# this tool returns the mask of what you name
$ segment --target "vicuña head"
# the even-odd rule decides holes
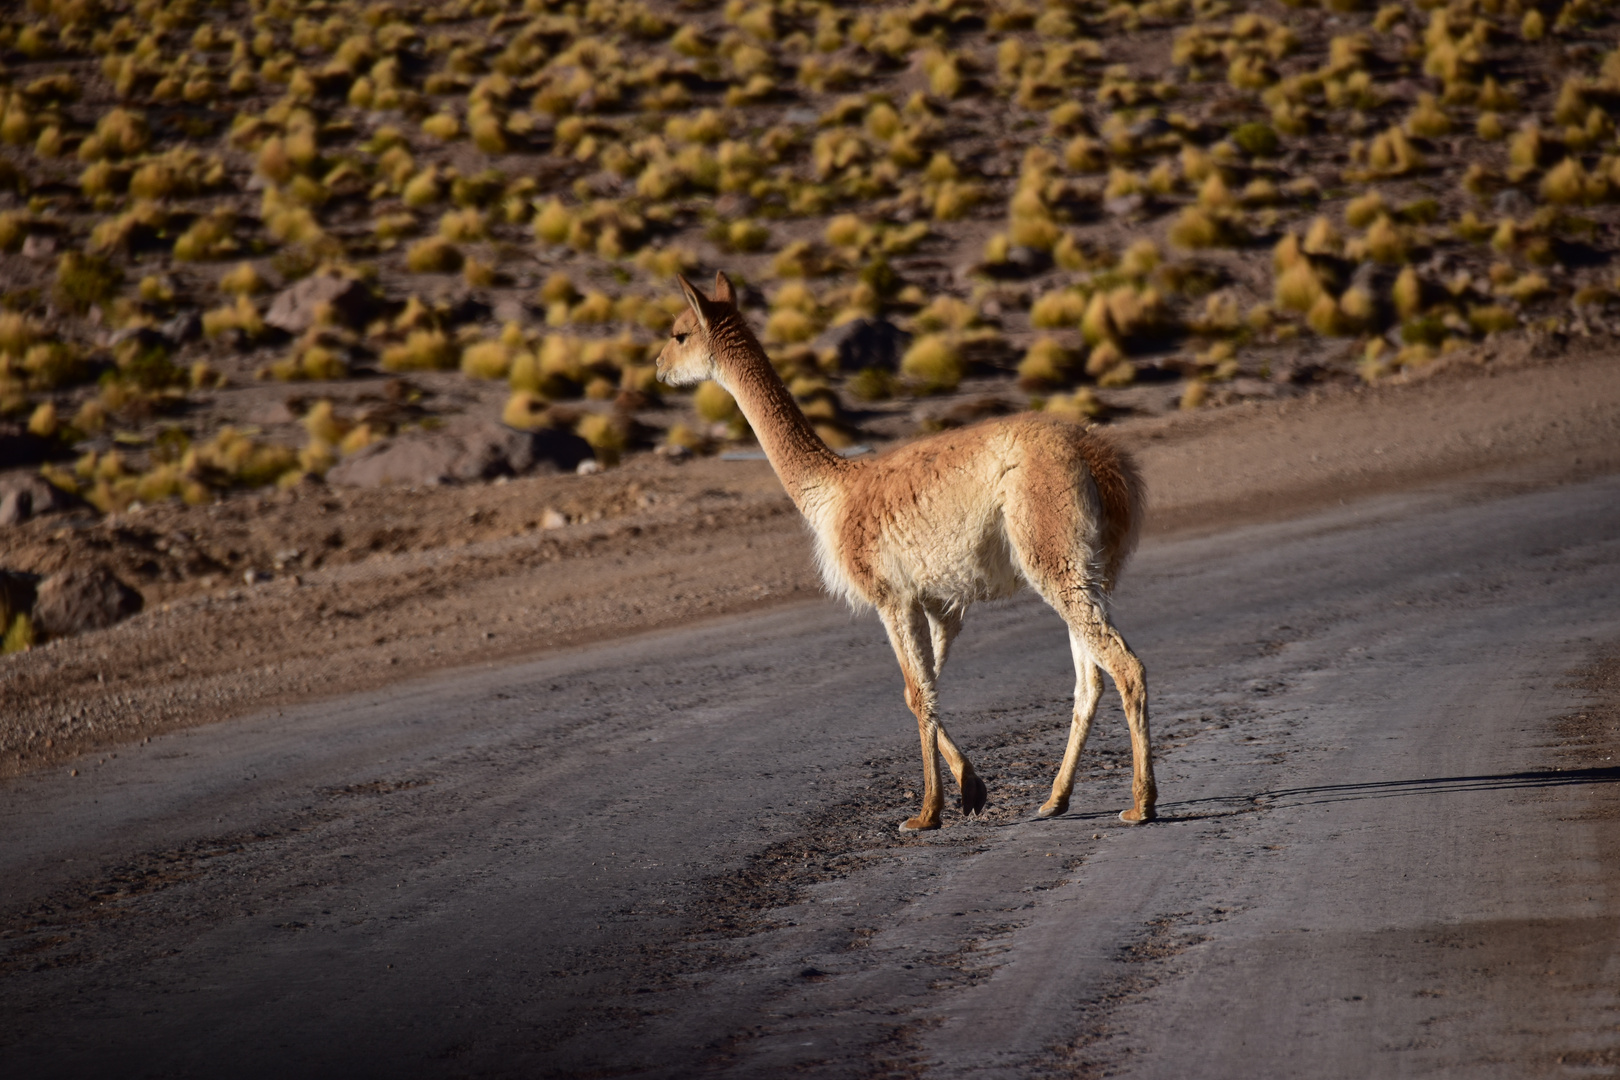
[[[1101,671],[1107,670],[1123,700],[1133,747],[1133,806],[1120,815],[1127,822],[1151,821],[1156,804],[1143,667],[1109,620],[1106,599],[1135,542],[1143,510],[1143,488],[1129,459],[1100,436],[1066,420],[1030,412],[920,439],[873,459],[847,461],[827,448],[803,415],[740,313],[731,281],[721,272],[711,299],[679,277],[687,303],[657,361],[658,377],[678,387],[714,379],[733,394],[781,480],[813,531],[819,568],[828,590],[858,607],[876,608],[903,672],[906,701],[919,722],[925,777],[922,811],[902,824],[901,830],[938,828],[944,801],[938,759],[942,752],[960,788],[963,813],[976,815],[987,803],[987,789],[937,718],[935,685],[968,606],[1032,587],[1067,621],[1078,681],[1067,749],[1041,818],[1067,811],[1077,765],[1102,691]]]
[[[737,309],[734,287],[724,273],[717,273],[713,300],[704,297],[684,276],[676,277],[690,307],[674,321],[670,339],[656,360],[658,378],[672,386],[690,386],[716,377],[716,341],[712,327],[721,327],[720,341],[743,337],[752,338]]]

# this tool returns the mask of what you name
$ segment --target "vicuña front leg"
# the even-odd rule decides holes
[[[962,811],[966,817],[982,812],[988,801],[987,787],[977,775],[971,763],[951,739],[943,725],[936,722],[940,749],[960,789]]]
[[[935,677],[932,646],[926,614],[920,604],[882,611],[881,615],[904,677],[906,704],[917,717],[923,762],[924,788],[921,812],[900,825],[901,832],[939,829],[943,805],[943,792],[939,766],[940,730],[936,715]]]
[[[946,762],[958,784],[961,796],[961,807],[965,816],[972,816],[982,811],[988,802],[987,788],[970,763],[940,723],[939,728],[939,745]],[[925,608],[929,625],[933,659],[933,669],[936,681],[942,671],[952,642],[960,631],[963,620],[962,608],[926,603]]]

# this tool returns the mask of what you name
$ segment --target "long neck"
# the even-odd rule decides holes
[[[851,464],[831,450],[819,437],[768,360],[760,344],[740,316],[729,316],[712,322],[710,330],[716,359],[718,380],[733,395],[752,428],[777,475],[801,512],[809,512],[829,491]]]

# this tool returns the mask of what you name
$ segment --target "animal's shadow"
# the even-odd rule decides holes
[[[1264,791],[1250,795],[1220,796],[1159,804],[1157,822],[1188,822],[1290,807],[1415,796],[1620,783],[1620,766],[1553,771],[1541,770],[1469,776],[1439,777],[1326,785]],[[1090,821],[1116,818],[1114,811],[1102,811],[1067,815],[1053,820]]]

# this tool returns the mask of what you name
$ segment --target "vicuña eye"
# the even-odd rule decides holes
[[[674,336],[677,344],[684,344],[689,334],[685,333],[675,333]]]

